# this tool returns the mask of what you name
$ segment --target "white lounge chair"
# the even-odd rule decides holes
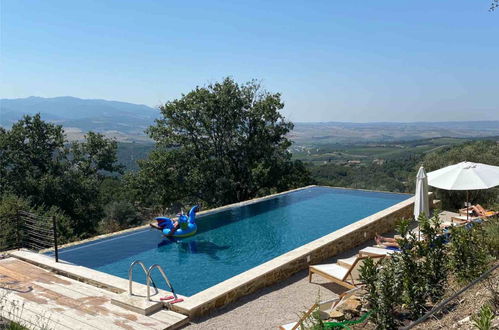
[[[385,248],[375,247],[367,247],[359,251],[359,255],[362,256],[388,256],[392,254],[398,252],[395,250]]]
[[[367,258],[371,258],[376,259],[376,263],[377,262],[386,256],[384,255],[380,255],[362,256],[358,255],[354,260],[350,267],[346,267],[341,265],[337,263],[331,264],[325,264],[309,266],[309,282],[311,282],[313,273],[315,273],[321,276],[342,286],[351,289],[362,283],[359,282],[359,268]]]

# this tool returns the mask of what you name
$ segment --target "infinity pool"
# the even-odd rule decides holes
[[[244,206],[231,208],[214,214],[197,217],[198,233],[190,238],[171,240],[163,238],[161,232],[151,229],[142,229],[115,236],[59,250],[60,259],[124,278],[128,278],[128,266],[135,260],[142,260],[148,267],[156,262],[162,266],[177,292],[186,296],[190,296],[256,266],[361,219],[409,198],[410,195],[362,191],[321,187],[313,187],[292,192],[274,198]],[[135,267],[134,280],[145,284],[145,277],[140,267]],[[167,289],[157,271],[152,277],[159,287]]]

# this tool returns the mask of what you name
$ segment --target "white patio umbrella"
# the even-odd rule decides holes
[[[417,173],[416,180],[416,186],[414,206],[414,216],[417,221],[420,214],[423,213],[427,216],[429,216],[429,211],[428,188],[428,181],[426,173],[422,165]]]
[[[469,162],[462,162],[457,164],[453,165],[428,173],[428,184],[434,187],[447,190],[467,190],[467,208],[469,204],[468,190],[488,189],[493,187],[499,185],[499,167],[485,164]]]

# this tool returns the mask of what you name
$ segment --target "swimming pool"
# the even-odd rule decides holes
[[[322,187],[313,187],[280,195],[274,198],[239,207],[230,208],[217,213],[201,216],[197,219],[198,233],[192,237],[173,241],[163,238],[159,230],[141,229],[116,236],[86,243],[60,250],[59,255],[62,260],[128,279],[128,269],[131,262],[138,259],[144,261],[147,266],[157,263],[163,267],[177,292],[186,296],[190,296],[336,230],[409,198],[409,195],[363,191]],[[158,286],[166,289],[157,272],[152,276]],[[134,280],[144,283],[144,276],[137,273]]]

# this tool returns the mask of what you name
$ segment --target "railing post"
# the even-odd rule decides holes
[[[20,240],[21,242],[20,235],[20,213],[18,209],[16,212],[16,247],[17,249],[21,248],[21,245]]]
[[[55,259],[56,262],[58,262],[58,253],[57,232],[57,228],[56,217],[54,216],[52,216],[52,223],[53,227],[54,241]]]

